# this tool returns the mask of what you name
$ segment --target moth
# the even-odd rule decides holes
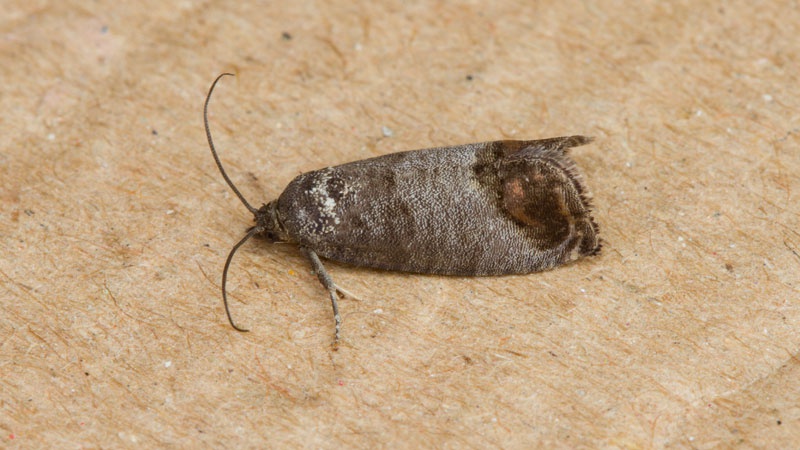
[[[341,326],[337,300],[339,290],[323,266],[321,258],[359,266],[414,273],[457,276],[495,276],[543,271],[599,252],[601,245],[588,194],[574,163],[567,153],[570,148],[590,143],[592,138],[577,135],[536,140],[504,140],[394,153],[303,173],[290,182],[278,198],[256,208],[247,201],[226,173],[214,146],[208,122],[208,107],[212,92],[221,78],[233,74],[223,73],[211,84],[204,106],[204,125],[211,153],[224,179],[245,207],[253,214],[255,223],[229,253],[223,269],[221,289],[226,314],[233,329],[245,331],[233,321],[228,304],[226,290],[227,275],[233,255],[250,237],[259,236],[268,241],[297,244],[307,257],[320,282],[328,292],[333,310],[335,327],[334,343],[338,342]]]

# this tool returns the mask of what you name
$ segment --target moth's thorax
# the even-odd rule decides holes
[[[276,213],[290,240],[306,245],[313,245],[319,241],[326,241],[331,234],[341,233],[359,224],[349,223],[341,216],[347,212],[358,194],[364,196],[365,192],[360,190],[361,182],[358,176],[352,176],[360,174],[337,168],[327,168],[302,174],[290,183],[277,201]],[[371,192],[372,200],[377,202],[381,192]]]
[[[256,223],[257,235],[271,242],[292,242],[280,220],[277,210],[277,200],[274,200],[261,206],[254,215],[254,219]]]

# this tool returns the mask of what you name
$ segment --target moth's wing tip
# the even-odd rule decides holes
[[[593,142],[596,139],[592,136],[575,135],[564,137],[561,143],[560,147],[564,149],[586,145]]]

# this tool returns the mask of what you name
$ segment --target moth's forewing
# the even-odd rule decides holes
[[[588,138],[573,136],[535,141],[497,141],[396,153],[302,174],[290,183],[278,201],[278,217],[292,240],[313,250],[325,258],[360,266],[410,272],[450,275],[500,275],[540,271],[597,251],[599,242],[585,192],[572,161],[564,152],[568,147],[588,142]]]

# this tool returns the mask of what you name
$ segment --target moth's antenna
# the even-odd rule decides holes
[[[221,78],[227,75],[234,76],[232,73],[222,73],[215,79],[210,88],[205,101],[204,108],[204,123],[207,138],[212,155],[224,179],[236,195],[248,210],[255,215],[259,211],[249,204],[249,203],[235,186],[224,170],[213,143],[208,120],[208,107],[211,95],[216,85]],[[238,331],[243,332],[247,332],[250,330],[238,327],[233,320],[228,305],[226,290],[227,275],[231,261],[236,251],[249,239],[259,231],[256,227],[252,227],[245,236],[231,250],[226,260],[223,271],[221,288],[226,315],[232,327]]]
[[[225,180],[232,190],[240,200],[251,213],[256,214],[258,210],[249,203],[235,186],[226,173],[218,156],[213,143],[208,121],[208,107],[211,95],[216,85],[221,78],[228,75],[235,76],[230,73],[222,73],[215,79],[210,88],[205,101],[204,108],[204,121],[206,134],[209,145],[216,164]]]
[[[258,231],[256,227],[252,227],[248,232],[231,250],[226,260],[223,271],[222,280],[222,292],[225,311],[231,326],[238,331],[243,332],[248,332],[249,330],[237,326],[233,320],[229,308],[226,292],[227,273],[232,259],[237,250]]]

